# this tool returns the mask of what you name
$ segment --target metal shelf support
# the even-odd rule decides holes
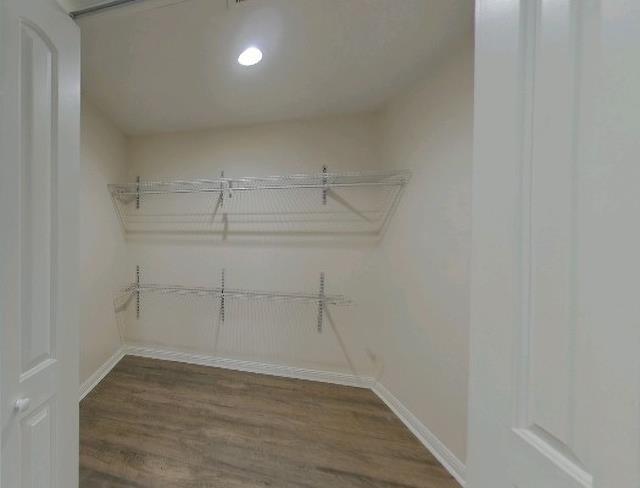
[[[140,176],[137,176],[136,179],[136,209],[140,209],[140,202],[141,198],[140,193]]]
[[[320,277],[320,285],[318,305],[318,310],[317,329],[318,333],[322,333],[324,313],[325,301],[325,276],[324,272],[321,272]]]
[[[221,274],[221,285],[220,298],[219,313],[221,324],[224,324],[225,318],[225,270],[223,267]]]
[[[327,195],[328,191],[327,182],[327,167],[325,164],[322,169],[322,182],[323,186],[322,195],[322,204],[325,205],[327,204]]]
[[[140,317],[141,298],[140,287],[141,270],[139,265],[137,265],[136,268],[136,318],[139,319]]]

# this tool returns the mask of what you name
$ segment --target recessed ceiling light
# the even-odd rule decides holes
[[[253,46],[246,49],[242,52],[238,58],[238,63],[244,66],[250,66],[254,65],[258,63],[262,60],[263,55],[261,50]]]

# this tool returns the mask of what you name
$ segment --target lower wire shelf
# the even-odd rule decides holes
[[[326,305],[333,305],[342,306],[351,305],[352,301],[343,295],[325,294],[325,273],[320,274],[319,292],[315,293],[287,292],[226,288],[224,284],[224,269],[222,273],[221,286],[217,287],[191,287],[182,285],[147,283],[140,282],[140,267],[136,268],[136,281],[123,289],[114,302],[117,310],[123,309],[134,297],[136,302],[136,317],[140,319],[141,309],[141,294],[150,293],[197,296],[218,300],[220,320],[224,323],[225,315],[225,299],[256,301],[264,301],[308,303],[316,304],[318,308],[317,325],[318,332],[322,332]]]

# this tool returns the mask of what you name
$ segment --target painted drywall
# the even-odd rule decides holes
[[[252,232],[244,226],[241,232],[231,223],[227,233],[189,232],[132,233],[128,235],[128,275],[133,281],[136,265],[141,265],[143,282],[209,286],[219,286],[222,267],[226,269],[226,287],[314,293],[318,291],[320,271],[326,273],[326,293],[345,295],[354,300],[354,306],[330,308],[323,333],[317,334],[317,304],[298,305],[287,303],[252,304],[227,300],[225,304],[225,323],[221,324],[217,300],[146,294],[142,298],[140,319],[135,316],[135,306],[129,306],[124,313],[126,342],[164,346],[225,357],[370,376],[375,366],[370,357],[373,315],[376,299],[374,275],[378,265],[373,258],[379,238],[356,236],[321,228],[321,232],[298,232],[290,217],[275,213],[283,227],[273,232]],[[378,137],[379,119],[372,113],[261,125],[252,127],[130,137],[128,147],[129,181],[140,175],[142,179],[175,178],[214,178],[223,170],[228,177],[320,172],[325,163],[331,172],[380,168]],[[295,207],[295,198],[321,201],[322,191],[309,190],[297,195],[287,192],[257,195],[263,199],[265,212],[276,206]],[[186,213],[199,196],[175,197]],[[152,197],[144,196],[141,202],[142,212],[152,206]],[[209,201],[209,211],[215,214],[216,194]],[[245,193],[234,198],[249,198]]]
[[[413,176],[380,247],[381,274],[385,288],[380,298],[382,305],[380,335],[377,351],[381,369],[380,381],[463,462],[466,456],[469,311],[469,279],[471,208],[473,105],[473,39],[470,35],[463,44],[449,51],[439,64],[431,68],[429,74],[411,90],[391,100],[381,118],[382,154],[387,167],[412,169]]]
[[[114,295],[123,285],[126,256],[126,243],[107,188],[107,183],[121,180],[127,176],[126,149],[126,140],[119,130],[100,113],[87,99],[83,97],[81,119],[81,174],[80,197],[80,303],[80,380],[81,384],[95,372],[120,346],[120,342],[113,302]]]

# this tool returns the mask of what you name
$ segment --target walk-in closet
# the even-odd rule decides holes
[[[640,182],[640,3],[636,0],[0,0],[0,488],[640,488],[640,303],[638,299]]]
[[[392,487],[455,488],[462,479],[466,445],[473,84],[473,1],[409,0],[147,0],[84,8],[73,14],[82,34],[81,214],[80,487]]]

